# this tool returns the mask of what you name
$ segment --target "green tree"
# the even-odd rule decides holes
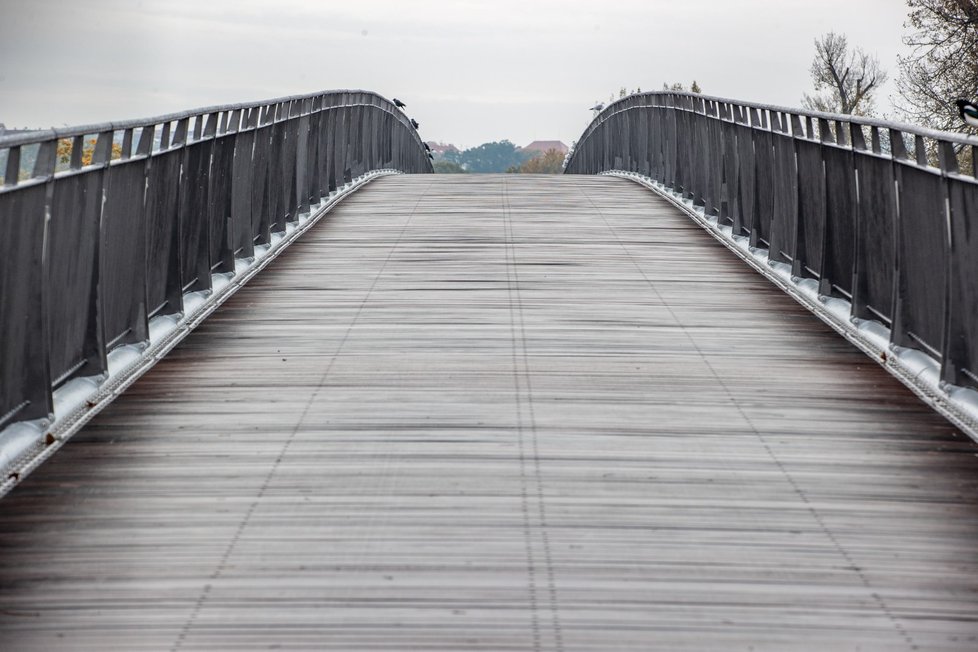
[[[544,153],[533,157],[519,166],[515,166],[506,172],[511,172],[527,174],[559,174],[563,171],[564,154],[555,149],[549,149]]]
[[[72,155],[73,145],[73,139],[69,138],[59,139],[56,149],[56,155],[59,163],[63,165],[69,164]],[[91,165],[93,161],[96,144],[96,138],[85,139],[82,149],[81,160],[83,166]],[[111,159],[114,160],[121,158],[122,154],[122,146],[117,143],[113,143],[111,147]]]
[[[433,168],[435,173],[442,174],[451,174],[464,173],[468,172],[459,164],[451,161],[443,160],[433,162]]]
[[[446,160],[456,163],[465,168],[468,172],[481,173],[497,173],[506,171],[510,167],[521,165],[529,156],[508,140],[503,140],[484,144],[466,150],[450,158],[446,155]]]

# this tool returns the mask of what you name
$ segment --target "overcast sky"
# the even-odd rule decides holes
[[[519,145],[538,139],[575,140],[590,120],[589,106],[623,86],[657,90],[664,82],[697,80],[707,94],[795,106],[810,85],[808,71],[815,37],[831,29],[848,34],[850,42],[876,54],[894,78],[906,13],[904,0],[617,0],[609,2],[562,0],[275,0],[0,0],[0,121],[10,127],[39,127],[141,117],[226,102],[248,101],[333,88],[364,88],[405,101],[424,138],[467,146],[507,138]],[[877,105],[888,111],[892,79]]]

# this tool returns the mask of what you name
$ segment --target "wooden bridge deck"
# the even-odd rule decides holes
[[[874,364],[743,264],[667,203],[628,181],[609,177],[455,176],[384,177],[349,198],[0,504],[0,650],[328,649],[333,650],[976,650],[978,644],[978,449]]]

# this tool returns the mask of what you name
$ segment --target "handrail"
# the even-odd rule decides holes
[[[735,106],[745,109],[801,116],[834,123],[838,122],[882,129],[895,129],[903,133],[951,142],[956,144],[978,146],[978,137],[962,133],[947,132],[902,122],[871,117],[815,111],[794,107],[746,101],[681,91],[653,91],[651,92],[632,94],[614,101],[603,109],[586,129],[580,140],[584,140],[592,129],[596,127],[600,122],[621,110],[635,107],[638,98],[645,98],[646,106],[663,106],[663,104],[652,104],[656,98],[686,98],[690,102],[704,101],[719,105]]]
[[[221,276],[233,278],[291,229],[339,189],[374,170],[386,169],[412,173],[432,173],[432,166],[417,131],[403,112],[377,93],[358,91],[333,91],[209,107],[148,118],[14,134],[0,138],[0,294],[0,431],[13,422],[53,419],[53,391],[75,377],[106,378],[110,351],[125,345],[147,346],[153,317],[184,314],[187,296],[210,293]]]
[[[373,92],[360,89],[335,89],[335,90],[293,95],[256,101],[215,105],[170,113],[152,117],[89,124],[18,132],[0,137],[0,149],[20,145],[35,144],[53,138],[64,138],[110,131],[147,127],[213,113],[268,107],[324,97],[324,95],[353,97],[358,96],[371,96],[379,101],[377,105],[389,110],[396,108],[389,100]],[[402,117],[406,125],[410,120],[399,111],[393,111],[394,114]]]
[[[629,96],[606,107],[586,129],[567,162],[565,173],[629,172],[645,177],[754,250],[762,251],[770,265],[784,265],[794,280],[812,279],[821,300],[836,297],[850,302],[850,322],[876,321],[888,330],[890,352],[916,349],[938,362],[940,388],[947,393],[955,387],[978,388],[978,157],[978,138],[870,118],[814,112],[685,93],[663,91]],[[964,171],[959,164],[970,155],[971,167]]]

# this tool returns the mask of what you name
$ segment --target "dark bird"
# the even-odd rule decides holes
[[[431,150],[430,146],[425,142],[422,142],[423,145],[426,150],[426,151],[430,152]]]
[[[429,159],[433,160],[433,155],[430,153],[427,154],[427,155]]]
[[[955,101],[960,114],[965,123],[973,127],[978,127],[978,106],[963,99],[959,99]]]
[[[397,108],[405,108],[406,104],[396,98],[393,98],[393,102]]]
[[[419,124],[415,119],[411,119],[410,121],[413,126],[416,130],[419,128]]]
[[[601,112],[603,110],[604,106],[602,103],[598,103],[589,110]]]

